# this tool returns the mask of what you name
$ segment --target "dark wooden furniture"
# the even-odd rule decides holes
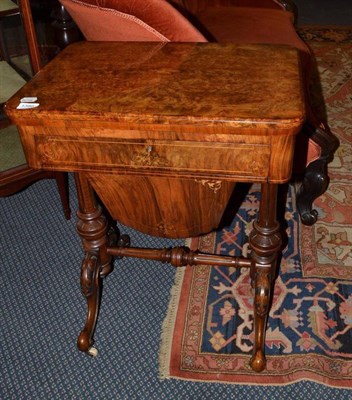
[[[70,210],[68,194],[68,175],[55,171],[51,171],[35,170],[31,168],[26,164],[23,164],[0,172],[0,196],[8,196],[14,194],[35,182],[42,179],[55,179],[57,184],[65,217],[66,219],[70,219]],[[25,32],[28,48],[30,63],[33,73],[36,74],[41,68],[43,63],[41,57],[35,27],[33,21],[29,0],[18,0],[18,6],[14,4],[13,12],[8,15],[15,15],[20,14]],[[10,124],[3,112],[3,104],[0,104],[0,129]],[[5,57],[6,61],[10,61],[10,57],[5,50]],[[4,47],[6,50],[6,44],[4,40]],[[15,64],[9,63],[13,66]]]
[[[19,8],[17,4],[10,0],[5,0],[0,2],[0,58],[11,64],[10,54],[9,56],[4,30],[3,23],[6,18],[10,18],[19,15]]]
[[[82,239],[85,252],[81,273],[82,294],[87,298],[88,312],[85,326],[78,339],[79,350],[93,353],[93,335],[97,320],[103,278],[111,272],[113,257],[137,257],[169,262],[175,266],[206,264],[250,268],[254,293],[254,318],[255,346],[250,366],[258,372],[265,368],[264,338],[278,256],[281,250],[281,232],[276,216],[277,185],[287,182],[291,176],[295,140],[304,120],[304,106],[297,50],[285,46],[194,43],[129,43],[83,42],[68,47],[32,79],[6,106],[7,113],[19,128],[29,165],[35,169],[74,172],[78,193],[79,205],[77,229]],[[170,249],[146,249],[129,246],[129,241],[115,229],[97,201],[96,194],[114,219],[148,234],[173,238],[196,236],[217,228],[237,182],[261,182],[261,197],[259,214],[250,236],[251,258],[203,254],[181,247]],[[20,97],[37,95],[40,106],[31,110],[16,110]]]
[[[54,33],[54,43],[58,46],[59,50],[64,48],[70,44],[84,39],[83,36],[75,23],[69,14],[64,7],[56,0],[56,5],[53,9],[51,15],[53,19],[52,25]]]

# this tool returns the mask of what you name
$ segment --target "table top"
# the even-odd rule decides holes
[[[262,128],[278,125],[290,134],[298,133],[289,127],[300,126],[304,117],[304,106],[297,50],[286,46],[195,43],[152,43],[100,42],[79,42],[68,47],[43,69],[6,104],[6,111],[15,123],[30,125],[49,125],[61,120],[90,121],[108,121],[132,127],[139,124],[170,125],[170,124],[208,126],[224,128],[254,126]],[[39,106],[33,109],[17,110],[21,97],[38,97]],[[256,131],[256,135],[269,135],[265,129]]]

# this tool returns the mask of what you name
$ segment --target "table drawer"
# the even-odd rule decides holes
[[[97,139],[83,139],[41,136],[36,136],[36,147],[38,151],[39,162],[43,168],[56,168],[80,171],[93,169],[106,170],[113,170],[120,169],[132,171],[173,171],[202,174],[207,174],[208,172],[224,174],[230,176],[247,176],[264,177],[268,175],[270,148],[268,144],[221,143],[177,141],[145,141]]]

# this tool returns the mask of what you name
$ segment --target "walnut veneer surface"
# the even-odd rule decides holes
[[[83,351],[90,351],[100,302],[101,278],[112,270],[112,256],[144,257],[171,263],[176,266],[204,263],[250,268],[255,292],[255,345],[251,365],[257,372],[265,368],[264,335],[277,257],[281,249],[280,227],[276,220],[277,185],[290,180],[295,139],[304,121],[304,106],[298,56],[295,49],[283,46],[194,43],[145,43],[83,42],[68,47],[43,69],[6,104],[7,113],[18,126],[29,166],[38,169],[75,172],[79,201],[77,229],[82,239],[86,254],[82,267],[81,279],[82,291],[87,300],[88,310],[86,325],[78,339],[78,346]],[[181,248],[164,251],[132,248],[116,233],[111,236],[108,223],[95,199],[96,192],[114,219],[148,234],[173,238],[194,236],[217,229],[237,181],[262,183],[262,192],[259,215],[250,237],[251,259],[198,254]],[[39,107],[27,110],[17,110],[20,98],[37,96]]]
[[[222,181],[254,181],[285,182],[290,178],[295,135],[303,122],[303,106],[297,52],[293,49],[281,46],[199,44],[111,43],[95,43],[85,42],[71,46],[46,67],[7,104],[7,111],[14,121],[19,123],[28,163],[31,167],[71,171],[117,171],[138,175],[133,179],[134,188],[124,195],[122,188],[130,183],[128,178],[91,174],[93,185],[114,218],[143,232],[161,236],[181,237],[194,236],[216,228],[234,187]],[[165,176],[169,178],[178,177],[216,180],[221,186],[216,198],[208,198],[204,185],[191,185],[186,181],[182,182],[183,191],[174,189],[177,184],[173,179],[169,183],[168,196],[163,185],[155,176]],[[40,107],[28,110],[16,110],[19,99],[27,96],[37,96]],[[195,211],[187,205],[191,196],[200,208],[199,221],[190,215]],[[180,200],[180,212],[176,213],[170,198],[177,196]],[[139,177],[141,168],[154,178]],[[128,203],[141,204],[137,209],[128,207]],[[213,210],[211,217],[203,214],[209,208]],[[118,210],[114,207],[117,199],[121,205]],[[151,204],[156,204],[151,214]],[[114,180],[114,185],[105,182]]]
[[[47,66],[19,94],[31,92],[33,96],[40,93],[40,108],[16,113],[23,118],[28,114],[39,119],[50,113],[50,119],[66,117],[78,120],[105,120],[131,123],[192,124],[194,120],[208,124],[220,124],[229,127],[259,123],[265,128],[276,120],[285,128],[301,122],[303,110],[302,100],[299,95],[301,83],[297,69],[298,57],[295,49],[283,46],[259,45],[225,45],[205,43],[191,44],[172,43],[166,44],[140,43],[96,43],[84,42],[69,46],[55,61]],[[9,110],[16,104],[16,97],[8,105]]]

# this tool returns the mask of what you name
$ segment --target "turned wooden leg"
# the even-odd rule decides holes
[[[85,40],[83,36],[79,29],[69,14],[64,7],[64,6],[57,2],[51,14],[54,20],[52,24],[54,31],[54,42],[61,50],[68,46],[68,45],[81,40]]]
[[[332,133],[326,124],[316,122],[316,126],[306,123],[304,128],[304,132],[308,137],[319,145],[321,149],[321,154],[319,158],[307,166],[303,178],[302,183],[297,193],[297,207],[303,224],[308,225],[312,225],[317,221],[318,215],[317,211],[313,209],[313,202],[327,190],[329,182],[328,171],[327,167],[328,163],[332,161],[334,153],[339,144],[338,140]]]
[[[107,220],[102,211],[102,209],[96,202],[94,193],[88,181],[83,174],[76,174],[75,178],[77,189],[79,205],[77,229],[82,241],[85,253],[81,269],[81,285],[82,293],[85,297],[87,302],[88,311],[85,325],[78,338],[77,345],[80,350],[95,355],[95,349],[92,348],[93,342],[93,337],[97,321],[99,311],[102,285],[102,275],[106,276],[112,269],[112,258],[107,252],[107,247],[109,243],[108,231],[109,225]]]
[[[252,271],[251,275],[254,279],[254,332],[255,338],[253,352],[250,362],[251,368],[257,372],[261,371],[266,367],[265,349],[265,335],[267,320],[269,314],[272,292],[273,281],[275,276],[276,266],[278,254],[281,248],[281,236],[279,223],[276,221],[277,193],[277,185],[269,184],[262,184],[259,216],[253,227],[253,230],[250,235],[250,245],[252,249]]]
[[[68,178],[68,173],[56,172],[55,174],[55,178],[59,193],[64,213],[66,219],[69,220],[71,216],[71,210],[69,205]]]

